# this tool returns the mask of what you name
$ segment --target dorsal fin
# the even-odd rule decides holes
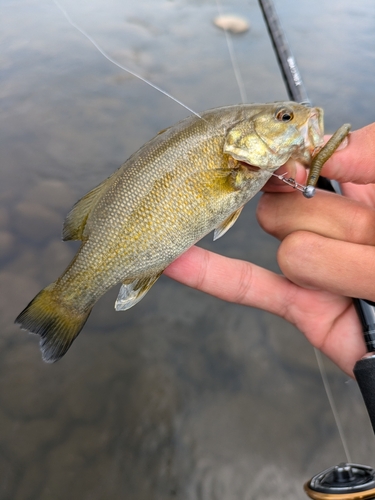
[[[68,214],[64,222],[62,234],[63,241],[74,240],[82,240],[83,234],[87,219],[89,215],[99,200],[103,195],[107,189],[110,182],[114,174],[113,174],[89,192],[76,203]]]

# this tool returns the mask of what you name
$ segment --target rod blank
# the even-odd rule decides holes
[[[266,0],[259,0],[259,2],[278,61],[287,90],[290,99],[301,104],[311,107],[311,103],[309,99],[306,91],[295,59],[291,51],[285,35],[283,31],[272,1]]]

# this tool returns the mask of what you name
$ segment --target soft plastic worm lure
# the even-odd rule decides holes
[[[351,124],[344,124],[337,130],[323,147],[319,151],[312,160],[306,185],[303,185],[297,182],[291,177],[287,178],[285,173],[280,175],[273,173],[273,175],[286,184],[303,193],[306,198],[312,198],[315,194],[315,187],[319,178],[323,166],[349,134],[351,128]]]
[[[310,186],[315,187],[319,177],[322,168],[325,163],[333,154],[348,135],[351,128],[351,124],[344,124],[337,130],[323,147],[314,157],[312,161],[306,187],[308,188]]]

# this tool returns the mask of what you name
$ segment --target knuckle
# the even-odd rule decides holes
[[[196,281],[194,288],[201,290],[205,288],[205,284],[207,279],[207,272],[210,265],[210,254],[206,251],[203,255],[203,261],[201,265],[197,274]]]
[[[257,206],[256,211],[256,215],[258,222],[262,229],[266,231],[267,232],[269,217],[269,213],[268,206],[267,202],[268,196],[267,194],[263,194],[260,199]]]
[[[236,297],[234,298],[234,302],[241,304],[246,301],[246,297],[251,287],[253,277],[252,268],[250,264],[246,262],[240,261],[242,263],[239,267],[238,285],[236,293]]]
[[[287,236],[283,241],[278,249],[277,258],[280,269],[287,278],[294,282],[307,284],[309,274],[308,270],[314,268],[319,258],[319,239],[312,233],[301,231],[296,231]]]
[[[277,207],[275,204],[275,195],[266,193],[262,195],[262,196],[257,206],[256,213],[257,220],[261,228],[266,232],[274,236],[278,234],[279,230],[279,220]]]
[[[347,233],[344,238],[353,243],[371,245],[375,245],[375,210],[361,205],[353,205],[350,221],[348,221],[347,229]]]

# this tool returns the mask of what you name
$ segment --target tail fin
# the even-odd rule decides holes
[[[91,308],[87,311],[80,313],[71,308],[67,307],[58,295],[54,293],[54,283],[39,292],[23,311],[19,315],[14,322],[20,324],[21,328],[41,336],[40,347],[42,352],[43,360],[49,363],[57,362],[66,352],[83,327],[91,311]]]

